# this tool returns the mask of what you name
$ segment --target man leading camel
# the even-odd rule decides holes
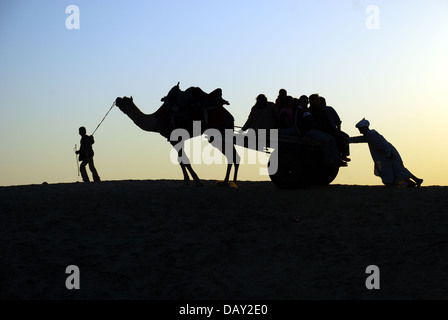
[[[94,154],[92,146],[94,142],[93,136],[88,136],[86,133],[86,127],[79,127],[79,134],[82,136],[81,141],[80,150],[75,151],[79,156],[79,160],[82,161],[80,166],[80,170],[82,178],[84,182],[90,182],[86,169],[87,163],[89,166],[89,168],[92,173],[93,180],[99,183],[100,178],[95,167],[93,159]]]

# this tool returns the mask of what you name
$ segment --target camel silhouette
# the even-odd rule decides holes
[[[209,140],[212,146],[220,150],[226,157],[228,165],[224,181],[218,183],[219,185],[237,187],[237,178],[240,158],[235,149],[233,142],[225,141],[225,129],[234,129],[234,117],[222,106],[229,103],[221,98],[221,89],[218,89],[209,94],[204,93],[199,87],[191,87],[184,92],[180,90],[179,83],[171,89],[166,97],[162,98],[163,104],[157,111],[151,114],[145,114],[133,103],[133,97],[117,97],[115,103],[118,108],[125,114],[140,128],[145,131],[160,133],[164,137],[174,146],[180,143],[183,145],[184,141],[170,141],[171,132],[176,129],[183,129],[188,132],[190,138],[202,135],[205,130],[210,129],[216,129],[221,133],[222,141],[218,142]],[[203,183],[193,169],[187,157],[181,154],[183,149],[181,148],[178,155],[178,161],[182,170],[184,182],[190,184],[189,172],[196,186],[203,186]],[[201,131],[193,130],[193,121],[201,121]],[[234,172],[233,181],[229,182],[232,165],[234,166]],[[230,156],[225,150],[230,147],[233,149]]]

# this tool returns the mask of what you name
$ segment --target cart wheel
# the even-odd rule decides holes
[[[304,159],[308,160],[306,162],[307,173],[309,174],[308,182],[309,180],[309,185],[320,186],[326,186],[330,184],[337,176],[339,171],[339,167],[335,166],[328,166],[323,164],[322,160],[321,151],[319,150],[314,150],[306,154],[310,156]]]
[[[320,165],[314,170],[315,174],[313,178],[313,183],[314,185],[323,186],[329,185],[336,177],[337,176],[339,171],[339,167],[332,167]]]
[[[278,188],[283,189],[295,189],[303,187],[307,185],[306,171],[304,170],[303,163],[299,154],[288,152],[283,152],[279,153],[276,149],[271,155],[268,165],[268,170],[271,180]],[[276,167],[275,164],[274,159],[276,159],[278,164]]]

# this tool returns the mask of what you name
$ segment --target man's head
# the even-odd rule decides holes
[[[309,101],[308,102],[308,97],[306,95],[302,95],[298,100],[300,106],[304,107],[302,108],[307,108]]]
[[[279,94],[277,94],[281,97],[283,97],[287,96],[287,91],[284,89],[280,89],[279,92]]]
[[[309,95],[311,96],[309,98],[310,106],[320,106],[321,103],[320,100],[319,94],[316,93],[316,94]]]
[[[256,99],[257,103],[257,104],[261,105],[265,105],[267,103],[267,99],[265,95],[263,94],[259,94]]]
[[[364,118],[356,124],[356,129],[357,127],[360,132],[360,133],[364,135],[369,131],[369,127],[370,125],[369,121]]]
[[[321,96],[319,97],[320,99],[321,106],[326,106],[326,99],[323,97]]]
[[[86,128],[82,126],[82,127],[79,128],[79,134],[82,136],[86,135]]]

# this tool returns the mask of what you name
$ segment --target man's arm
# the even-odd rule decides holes
[[[356,137],[349,137],[347,140],[348,143],[363,143],[367,142],[367,138],[366,140],[365,136],[358,136]]]

